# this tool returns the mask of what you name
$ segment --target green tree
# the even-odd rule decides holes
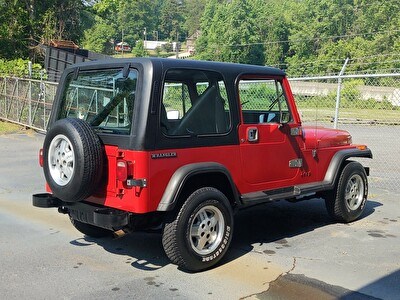
[[[167,39],[176,41],[177,38],[185,36],[183,30],[184,20],[183,15],[184,9],[184,5],[183,1],[179,0],[164,0],[161,8],[160,19],[159,23],[160,23],[159,27],[161,32]]]
[[[29,52],[27,39],[28,35],[25,29],[30,28],[29,15],[23,2],[15,1],[0,0],[0,8],[1,12],[0,17],[0,58],[10,59],[20,57],[27,57]]]
[[[204,60],[211,60],[222,61],[222,52],[225,50],[221,48],[224,42],[222,37],[224,36],[226,15],[226,6],[220,3],[220,0],[208,0],[205,7],[203,15],[201,19],[201,35],[196,42],[196,58]]]
[[[297,3],[297,12],[293,18],[291,33],[289,38],[291,42],[287,60],[290,74],[310,74],[331,72],[338,73],[342,66],[343,61],[347,56],[352,60],[346,71],[357,71],[383,68],[399,68],[400,64],[391,57],[400,39],[400,33],[398,29],[400,25],[400,8],[398,1],[392,0],[379,1],[375,0],[342,0],[334,2],[328,1],[306,0]]]
[[[156,2],[149,0],[139,0],[135,1],[127,0],[103,0],[93,5],[93,11],[96,16],[95,21],[92,27],[86,30],[84,40],[84,44],[87,49],[107,54],[111,54],[113,51],[111,45],[113,40],[115,42],[123,41],[135,46],[137,40],[146,38],[144,35],[154,30]]]
[[[124,33],[124,40],[133,45],[140,39],[144,39],[144,34],[153,30],[153,17],[154,17],[152,13],[153,9],[153,1],[149,0],[139,0],[135,1],[127,0],[120,0],[118,7],[118,28],[122,34],[122,30]]]
[[[224,36],[224,48],[227,49],[223,51],[222,58],[224,61],[228,61],[242,63],[263,65],[265,61],[264,52],[264,47],[260,39],[255,33],[258,26],[256,24],[256,15],[250,0],[234,0],[226,6],[228,7],[227,13],[226,28]],[[242,21],[246,19],[246,23]]]
[[[328,0],[306,0],[298,4],[296,8],[297,12],[294,16],[290,38],[290,51],[292,55],[288,60],[290,67],[290,71],[297,73],[304,73],[304,67],[301,63],[318,60],[318,53],[325,43],[332,41],[338,41],[340,37],[345,35],[351,31],[355,16],[353,6],[354,0],[341,0],[333,2]]]
[[[106,54],[114,54],[114,45],[112,41],[116,35],[117,32],[115,27],[109,24],[100,17],[96,16],[95,21],[96,19],[94,26],[85,31],[84,40],[83,44],[84,48],[91,50],[95,52]]]
[[[83,12],[85,8],[81,0],[45,0],[41,1],[33,0],[23,0],[19,1],[15,0],[0,0],[0,9],[2,12],[0,16],[0,57],[11,59],[12,58],[33,56],[35,48],[40,42],[46,42],[51,39],[67,39],[79,42],[83,34],[85,14]]]
[[[230,3],[220,2],[216,0],[212,0],[207,3],[203,17],[201,27],[202,35],[198,41],[196,50],[200,59],[217,60],[231,62],[255,64],[264,64],[265,60],[263,43],[255,33],[257,30],[254,7],[251,4],[250,0],[232,0]]]
[[[137,41],[135,46],[132,50],[133,55],[136,57],[144,57],[148,56],[148,54],[144,47],[144,43],[143,40],[138,40],[140,41]]]
[[[289,1],[278,2],[273,0],[254,0],[252,4],[255,15],[255,21],[258,26],[254,26],[254,34],[258,36],[259,40],[263,43],[265,51],[265,65],[272,65],[281,66],[284,64],[289,48],[289,43],[283,42],[288,40],[290,35],[291,21],[293,11],[293,4]]]
[[[193,35],[196,31],[200,29],[201,21],[201,16],[203,15],[206,3],[206,0],[187,0],[185,6],[184,11],[185,25],[185,29],[187,32],[188,36],[189,36]]]
[[[25,60],[20,58],[19,59],[9,60],[5,61],[7,60],[0,59],[0,75],[11,76],[23,77],[27,77],[29,75],[28,72],[28,66],[29,60]],[[42,66],[39,64],[32,64],[32,78],[40,78],[40,72],[43,71]]]

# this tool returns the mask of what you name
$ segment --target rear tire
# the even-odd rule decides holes
[[[361,164],[357,162],[349,162],[343,169],[335,189],[330,193],[326,193],[325,197],[325,201],[328,213],[334,220],[345,223],[351,222],[359,218],[364,211],[367,199],[368,191],[368,184],[366,172]]]
[[[189,196],[180,209],[174,220],[165,224],[162,239],[164,250],[171,262],[189,271],[200,271],[214,266],[225,254],[231,241],[233,232],[233,215],[231,206],[225,195],[217,189],[210,187],[205,187],[197,190]]]

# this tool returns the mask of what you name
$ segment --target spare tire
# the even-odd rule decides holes
[[[99,138],[87,122],[79,119],[67,118],[56,121],[47,133],[44,141],[43,150],[43,167],[46,180],[54,196],[66,202],[78,202],[92,195],[99,183],[102,175],[104,160],[104,151]]]

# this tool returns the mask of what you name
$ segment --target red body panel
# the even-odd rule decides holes
[[[335,130],[319,129],[318,140],[310,133],[314,132],[308,127],[305,131],[305,136],[291,136],[289,125],[286,129],[278,128],[278,124],[260,125],[260,138],[256,145],[246,140],[246,131],[250,126],[242,125],[239,130],[241,145],[180,149],[149,152],[121,150],[114,146],[105,146],[108,159],[108,176],[105,190],[99,190],[96,195],[87,200],[103,205],[135,213],[145,213],[155,211],[171,178],[176,170],[185,165],[197,162],[216,162],[225,166],[230,173],[240,194],[244,194],[264,190],[269,190],[323,180],[332,157],[339,150],[349,148],[355,148],[355,146],[338,146],[349,137],[343,132],[342,137],[333,138]],[[129,187],[123,182],[118,181],[116,177],[116,165],[119,158],[132,163],[134,179],[147,179],[147,187]],[[303,168],[289,168],[289,159],[303,158]],[[156,159],[152,158],[152,154],[170,153],[175,152],[176,156]],[[317,158],[313,158],[312,151],[316,149],[314,145],[327,145],[330,140],[330,147],[317,147]]]
[[[96,197],[92,197],[88,200],[99,204],[127,211],[138,213],[146,213],[156,210],[169,181],[176,170],[185,165],[195,162],[218,162],[224,165],[230,172],[235,182],[239,180],[240,170],[239,161],[231,158],[239,157],[239,148],[236,146],[227,146],[203,148],[194,148],[149,152],[121,150],[116,147],[106,146],[106,151],[108,159],[108,170],[107,191],[98,191]],[[135,179],[141,179],[145,178],[147,181],[147,187],[128,187],[123,182],[116,180],[116,167],[117,157],[133,163],[133,175]],[[169,153],[175,152],[177,157],[154,159],[151,158],[153,153]]]

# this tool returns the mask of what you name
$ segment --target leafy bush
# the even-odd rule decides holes
[[[143,40],[138,40],[140,41],[137,41],[135,46],[132,50],[134,57],[144,57],[148,56],[148,53],[144,47],[144,43]]]
[[[29,70],[28,66],[29,60],[19,59],[11,60],[7,61],[7,60],[0,59],[0,76],[7,76],[24,77],[28,77],[29,75]],[[44,70],[40,64],[32,64],[32,78],[40,78],[40,72]]]
[[[162,51],[168,52],[172,52],[173,51],[173,47],[172,43],[166,43],[161,46]]]

